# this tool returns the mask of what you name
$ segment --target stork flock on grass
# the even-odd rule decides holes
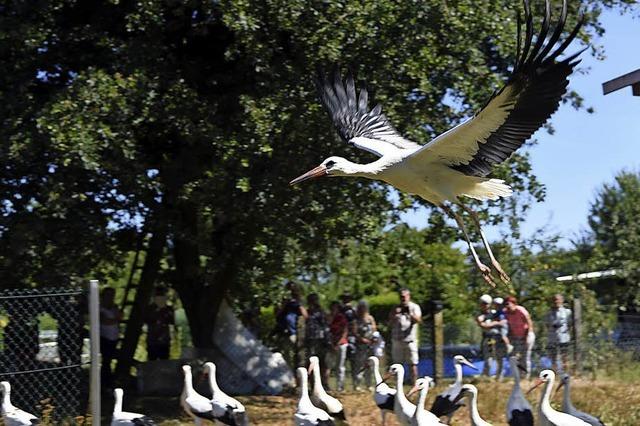
[[[462,201],[464,197],[479,200],[494,200],[512,195],[512,190],[504,181],[488,177],[494,167],[504,162],[517,150],[543,125],[557,109],[569,83],[568,77],[580,61],[576,58],[584,49],[562,59],[558,59],[575,38],[582,24],[582,16],[570,33],[561,41],[567,14],[567,0],[563,0],[560,18],[550,34],[550,0],[545,0],[545,14],[540,31],[534,41],[533,20],[528,0],[524,0],[525,18],[525,33],[523,38],[518,18],[517,59],[508,80],[473,117],[422,145],[404,138],[392,125],[383,113],[380,104],[370,110],[368,92],[364,87],[357,92],[354,77],[349,73],[344,79],[337,68],[329,75],[319,70],[316,82],[320,98],[339,134],[344,141],[379,157],[376,161],[366,164],[358,164],[337,156],[328,157],[318,166],[291,181],[291,186],[313,178],[344,176],[365,178],[385,182],[403,192],[413,194],[438,207],[454,219],[463,234],[475,263],[488,283],[495,286],[494,271],[504,283],[511,280],[494,255],[476,213]],[[477,254],[461,216],[454,206],[461,212],[468,213],[478,230],[492,267],[485,265]]]
[[[456,374],[455,382],[436,398],[430,409],[426,408],[427,394],[434,380],[427,376],[417,379],[412,389],[404,395],[404,367],[400,364],[392,364],[384,377],[380,374],[378,357],[369,357],[365,368],[371,368],[376,382],[372,399],[381,412],[382,425],[386,425],[386,414],[392,414],[402,426],[433,426],[449,424],[454,413],[460,409],[464,398],[468,400],[470,421],[472,426],[488,426],[492,425],[481,417],[478,408],[478,390],[473,384],[463,384],[462,366],[466,365],[475,368],[466,358],[458,354],[454,359]],[[196,426],[202,426],[206,420],[215,424],[235,426],[249,426],[249,416],[243,404],[223,391],[217,383],[215,363],[207,362],[204,366],[212,397],[206,397],[198,393],[193,386],[192,368],[188,365],[183,365],[183,390],[179,401],[184,411],[192,418]],[[293,417],[293,425],[298,426],[331,426],[349,423],[344,408],[340,401],[327,393],[322,383],[317,357],[310,357],[308,369],[301,367],[297,369],[299,395],[297,407]],[[544,369],[528,393],[541,385],[545,385],[538,406],[539,426],[605,426],[599,419],[576,409],[570,401],[570,377],[565,374],[558,388],[565,387],[562,412],[553,409],[549,403],[555,378],[554,371]],[[513,389],[507,403],[506,418],[510,426],[534,426],[533,410],[521,390],[518,369],[522,369],[513,356],[510,360],[514,379]],[[11,385],[5,381],[0,383],[2,398],[1,411],[3,424],[7,426],[26,426],[42,424],[37,417],[14,406],[11,401]],[[156,424],[150,417],[137,413],[123,411],[123,390],[118,388],[114,390],[115,401],[110,426],[151,426]],[[385,382],[394,377],[396,388],[392,388]],[[419,394],[415,405],[408,398],[415,393]],[[309,374],[313,379],[313,386],[309,387]]]

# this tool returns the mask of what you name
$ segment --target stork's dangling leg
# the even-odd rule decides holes
[[[487,266],[482,263],[475,249],[467,232],[462,218],[449,207],[443,204],[442,203],[441,208],[455,220],[460,230],[462,231],[469,248],[471,252],[472,256],[484,279],[488,283],[493,287],[495,287],[495,283],[491,275],[491,269]]]
[[[463,204],[464,203],[459,202],[458,205],[468,213],[471,217],[479,231],[481,238],[493,266],[499,274],[500,278],[504,283],[510,283],[510,278],[506,272],[503,269],[500,264],[497,260],[492,252],[490,245],[482,229],[477,213]]]

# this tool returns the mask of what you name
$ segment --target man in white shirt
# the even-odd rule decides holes
[[[417,332],[418,324],[422,322],[422,315],[420,306],[415,303],[411,302],[410,290],[403,288],[399,291],[400,299],[400,304],[393,309],[390,313],[389,322],[392,333],[392,359],[394,363],[408,364],[411,365],[411,384],[417,379],[418,371],[417,367],[419,359],[418,352]]]
[[[571,333],[572,311],[564,306],[564,298],[562,294],[555,294],[552,299],[552,306],[545,316],[545,323],[547,331],[549,356],[556,367],[556,371],[560,371],[564,372],[568,365],[569,350],[571,339]]]

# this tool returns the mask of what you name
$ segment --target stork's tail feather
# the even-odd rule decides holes
[[[466,191],[463,195],[478,200],[496,200],[501,197],[508,197],[512,195],[512,191],[511,187],[505,184],[503,180],[497,179],[490,179],[478,178],[476,183],[471,189]]]

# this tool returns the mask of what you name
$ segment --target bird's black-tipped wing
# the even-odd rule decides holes
[[[136,418],[132,420],[132,423],[137,426],[155,426],[156,424],[150,417],[146,416],[141,416],[143,417]]]
[[[549,0],[545,1],[545,15],[541,30],[534,42],[533,31],[533,22],[528,0],[524,0],[525,16],[525,29],[524,44],[520,50],[520,25],[518,25],[518,57],[512,73],[505,86],[491,97],[483,109],[472,118],[434,139],[413,155],[411,160],[443,163],[465,174],[482,177],[488,175],[494,165],[502,163],[541,127],[557,109],[568,85],[568,78],[579,61],[575,59],[582,51],[567,57],[560,61],[556,60],[576,36],[582,24],[582,19],[560,45],[556,46],[563,31],[567,13],[567,0],[563,0],[561,15],[553,33],[549,36],[550,7]]]
[[[531,410],[513,410],[511,413],[511,418],[508,422],[509,426],[534,426],[534,418]]]
[[[463,405],[461,404],[455,403],[451,400],[439,394],[434,401],[430,410],[429,411],[438,417],[451,415]]]
[[[368,91],[362,87],[358,95],[353,77],[349,72],[344,81],[336,67],[330,76],[319,70],[315,80],[320,98],[327,110],[338,132],[342,139],[377,155],[381,156],[398,149],[417,149],[421,146],[403,138],[391,124],[382,112],[381,106],[377,105],[371,110],[368,106]]]

